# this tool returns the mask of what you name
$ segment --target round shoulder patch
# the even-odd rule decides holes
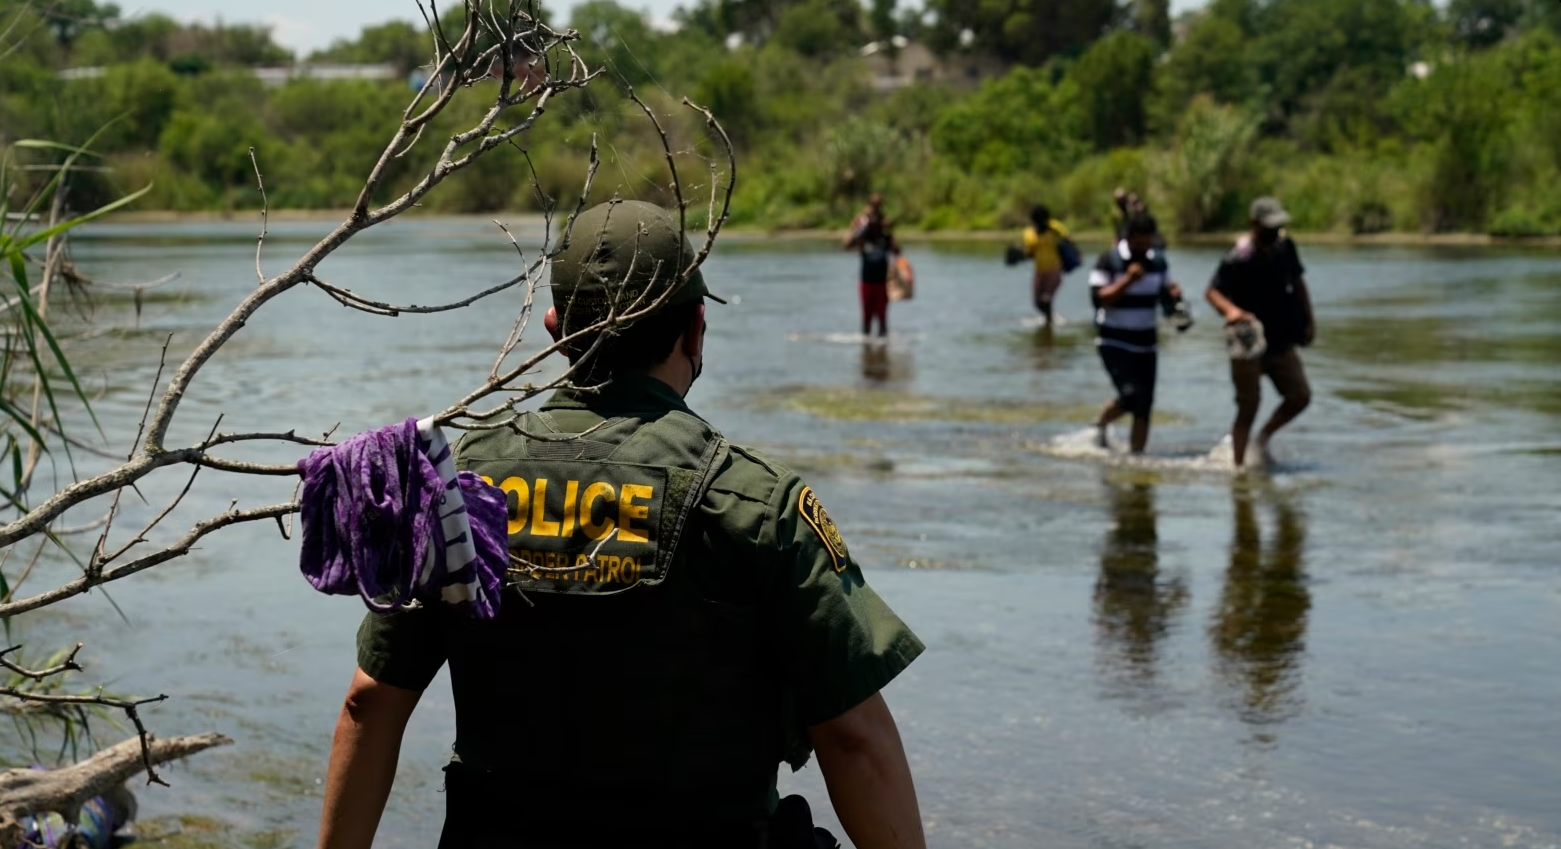
[[[830,553],[836,573],[845,571],[849,564],[849,554],[844,540],[837,527],[824,508],[811,487],[804,487],[799,498],[798,511],[820,538],[825,548]]]

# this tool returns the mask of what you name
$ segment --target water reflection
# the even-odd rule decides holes
[[[1232,693],[1232,702],[1242,720],[1257,725],[1277,724],[1297,714],[1303,703],[1300,685],[1310,598],[1304,564],[1306,520],[1288,496],[1276,493],[1258,494],[1245,485],[1233,487],[1234,531],[1225,586],[1210,629],[1217,673]],[[1257,501],[1266,501],[1273,511],[1273,530],[1266,542],[1258,517]]]
[[[892,381],[902,381],[912,376],[911,355],[907,350],[891,352],[889,345],[881,341],[868,341],[863,344],[861,351],[861,375],[870,382],[880,383]]]
[[[1100,574],[1094,591],[1093,618],[1099,662],[1111,694],[1145,701],[1160,695],[1155,685],[1160,644],[1188,599],[1188,590],[1181,575],[1162,576],[1159,567],[1157,520],[1153,487],[1142,483],[1110,486],[1109,498],[1114,524],[1104,539],[1100,553]]]
[[[1058,337],[1054,324],[1047,323],[1034,329],[1030,338],[1030,351],[1033,367],[1039,370],[1053,370],[1062,368],[1066,365],[1075,346],[1069,337]]]

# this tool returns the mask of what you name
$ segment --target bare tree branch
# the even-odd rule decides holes
[[[6,656],[18,652],[23,646],[14,646],[0,651],[0,666],[17,675],[37,681],[41,681],[51,677],[59,676],[72,671],[81,671],[81,667],[76,662],[77,655],[84,646],[78,642],[66,659],[56,666],[41,670],[29,670],[6,658]]]
[[[326,292],[345,306],[389,317],[397,317],[402,314],[430,314],[453,311],[473,305],[479,301],[512,288],[531,279],[535,271],[542,265],[538,262],[523,274],[456,302],[434,306],[407,305],[403,306],[375,301],[358,295],[348,289],[340,288],[326,282],[311,274],[307,281]]]
[[[257,240],[255,259],[255,268],[258,280],[261,285],[265,284],[266,279],[262,269],[262,253],[265,240],[268,234],[269,203],[255,148],[250,146],[248,152],[257,181],[257,185],[262,198],[262,228]]]
[[[56,770],[13,769],[0,773],[0,798],[5,806],[0,811],[0,825],[8,817],[16,820],[33,813],[47,811],[72,813],[88,800],[117,788],[139,772],[216,747],[232,744],[231,738],[218,734],[202,734],[163,740],[151,739],[144,743],[140,735],[102,751],[79,764]]]
[[[195,543],[208,534],[230,525],[285,516],[297,511],[299,505],[295,502],[242,511],[234,509],[198,523],[177,542],[162,550],[104,571],[99,575],[86,574],[52,590],[23,600],[0,604],[0,619],[35,610],[84,593],[97,586],[113,582],[185,555],[192,549]]]

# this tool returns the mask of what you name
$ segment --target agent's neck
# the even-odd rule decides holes
[[[647,371],[646,375],[666,384],[681,397],[686,397],[692,385],[694,374],[692,361],[682,349],[681,340],[667,360]]]

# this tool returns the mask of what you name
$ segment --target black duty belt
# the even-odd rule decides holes
[[[446,818],[438,849],[654,849],[835,849],[838,844],[826,831],[813,827],[807,802],[799,796],[784,798],[771,820],[759,822],[703,822],[674,826],[626,821],[604,809],[599,818],[569,822],[538,822],[519,811],[514,793],[499,790],[488,775],[452,764],[446,771]],[[587,794],[590,788],[577,788]]]

